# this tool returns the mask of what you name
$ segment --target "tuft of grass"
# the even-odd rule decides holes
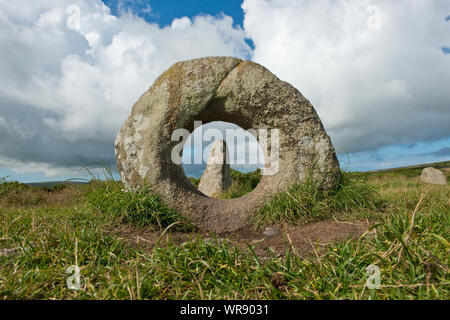
[[[190,177],[188,177],[188,179],[191,183],[193,185],[197,188],[198,188],[200,182],[200,178]]]
[[[253,191],[259,183],[261,179],[261,172],[259,168],[255,171],[246,173],[241,172],[231,169],[231,175],[232,183],[230,187],[218,197],[225,199],[238,198]]]
[[[303,224],[318,220],[329,219],[335,214],[349,213],[355,210],[368,210],[381,209],[383,205],[374,187],[368,184],[361,179],[343,171],[339,184],[335,189],[328,191],[321,190],[316,182],[309,178],[306,182],[294,185],[284,192],[277,195],[264,206],[258,213],[254,215],[254,223],[257,227],[261,227],[267,224],[279,224],[286,223],[292,225]]]
[[[27,207],[36,205],[41,204],[45,201],[44,196],[45,190],[33,190],[33,188],[25,184],[20,183],[15,181],[8,181],[4,180],[0,185],[0,204],[11,206],[18,206]]]
[[[197,188],[198,188],[198,186],[200,183],[200,178],[189,177],[189,179],[188,177],[190,184],[191,182],[193,186]]]
[[[149,188],[145,187],[135,190],[128,190],[124,188],[122,183],[112,180],[104,181],[92,181],[91,186],[85,195],[91,207],[105,214],[120,218],[124,223],[131,222],[142,226],[153,227],[164,229],[173,223],[178,222],[178,224],[174,226],[174,230],[186,231],[193,230],[194,226],[183,217],[163,203],[159,197],[153,194]]]
[[[228,189],[218,196],[218,198],[226,199],[237,198],[241,197],[253,191],[259,183],[261,179],[261,172],[260,168],[255,171],[246,173],[238,171],[231,169],[230,173],[232,182],[231,186]],[[200,178],[188,177],[191,184],[198,188],[200,182]]]
[[[32,186],[14,181],[8,181],[3,177],[0,184],[0,206],[23,208],[29,208],[49,206],[54,206],[58,203],[63,203],[67,204],[71,201],[75,200],[79,193],[79,189],[75,186],[64,184],[56,184],[50,187],[46,186]]]

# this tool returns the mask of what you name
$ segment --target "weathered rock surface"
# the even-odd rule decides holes
[[[433,184],[443,185],[447,185],[446,177],[444,173],[441,171],[432,167],[424,168],[421,174],[421,181],[426,183]]]
[[[219,194],[228,189],[231,184],[231,178],[230,165],[228,160],[228,150],[225,141],[218,139],[213,142],[211,150],[208,159],[207,167],[201,177],[199,184],[198,190],[210,197],[217,197]]]
[[[269,237],[278,235],[280,233],[279,230],[276,229],[272,227],[266,227],[263,233],[263,235]]]
[[[160,76],[133,106],[131,113],[116,137],[115,146],[118,169],[126,188],[134,188],[147,184],[170,206],[197,224],[200,228],[218,233],[238,230],[249,224],[251,216],[272,196],[294,184],[305,180],[310,176],[325,189],[334,187],[340,178],[340,170],[333,146],[315,110],[308,100],[293,86],[279,79],[268,70],[257,63],[226,57],[209,57],[176,63]],[[213,121],[226,121],[236,124],[245,130],[279,129],[279,170],[270,175],[264,175],[254,191],[238,199],[216,199],[205,196],[189,182],[181,165],[171,162],[171,150],[180,142],[171,140],[173,130],[183,128],[192,132],[195,119],[205,123]]]

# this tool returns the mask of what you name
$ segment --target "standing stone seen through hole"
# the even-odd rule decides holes
[[[215,140],[212,145],[207,164],[207,166],[201,177],[198,188],[201,192],[210,197],[217,197],[224,191],[228,189],[231,184],[230,165],[228,159],[228,149],[224,140]]]

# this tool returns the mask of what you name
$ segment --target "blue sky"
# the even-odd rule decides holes
[[[209,55],[224,55],[250,59],[265,66],[280,78],[294,85],[312,102],[333,142],[343,169],[362,171],[450,160],[450,96],[450,8],[447,0],[417,0],[412,4],[406,0],[399,0],[394,4],[379,0],[370,1],[379,11],[380,15],[369,15],[363,1],[349,4],[339,0],[307,1],[230,0],[226,1],[119,0],[103,1],[108,8],[101,6],[100,0],[51,0],[44,2],[14,2],[0,0],[0,64],[0,69],[0,176],[25,182],[59,180],[88,176],[80,168],[90,162],[103,162],[115,169],[113,141],[118,130],[128,115],[132,105],[161,72],[177,61]],[[76,13],[80,14],[80,25],[73,24]],[[189,173],[199,176],[198,168]]]
[[[202,14],[206,14],[214,16],[225,14],[232,17],[235,24],[243,26],[243,11],[241,7],[242,1],[240,0],[215,1],[209,0],[185,0],[181,1],[173,0],[136,1],[135,1],[106,0],[102,1],[110,8],[113,14],[118,15],[120,10],[130,10],[150,22],[157,23],[162,27],[170,25],[175,18],[180,18],[186,16],[192,19],[194,17]]]
[[[103,2],[110,7],[113,14],[118,15],[121,11],[125,11],[129,10],[147,21],[151,23],[156,23],[162,27],[170,25],[175,18],[181,18],[186,16],[192,19],[199,15],[203,15],[220,16],[224,14],[233,17],[233,24],[243,27],[243,20],[244,16],[242,6],[242,0],[228,0],[224,1],[204,0],[183,0],[182,2],[175,0],[157,0],[151,1],[137,0],[104,0]],[[252,48],[253,46],[251,39],[246,39],[246,41]]]

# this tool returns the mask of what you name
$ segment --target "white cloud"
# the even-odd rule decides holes
[[[292,83],[314,104],[337,149],[346,148],[350,151],[372,150],[385,145],[434,140],[450,136],[450,89],[450,55],[445,55],[440,48],[450,44],[450,22],[444,18],[450,13],[449,1],[445,0],[363,0],[359,1],[337,0],[245,0],[242,6],[245,12],[244,28],[255,45],[253,60],[265,66],[282,79]]]
[[[313,103],[338,149],[345,147],[350,151],[365,151],[388,145],[441,139],[450,136],[450,89],[450,54],[445,55],[440,48],[450,46],[450,22],[445,19],[450,13],[448,0],[363,0],[359,1],[337,0],[244,0],[243,7],[245,11],[244,28],[233,28],[233,21],[229,16],[215,17],[203,15],[192,18],[182,17],[163,28],[127,12],[116,18],[100,0],[76,0],[18,1],[0,0],[0,149],[1,165],[24,169],[30,162],[29,170],[52,172],[53,168],[79,168],[92,160],[114,164],[113,140],[134,103],[160,73],[177,61],[212,55],[249,57],[265,66],[281,78],[293,84]],[[248,35],[256,46],[253,52],[244,40]],[[373,8],[374,4],[379,10],[379,30]]]
[[[184,17],[182,18],[178,18],[174,19],[171,25],[172,28],[181,30],[185,29],[190,26],[192,25],[191,21],[188,17]]]
[[[76,178],[81,177],[80,168],[56,167],[51,165],[47,163],[37,162],[29,162],[31,161],[23,162],[19,161],[5,157],[0,157],[0,167],[7,167],[12,169],[12,172],[19,174],[29,174],[39,172],[43,174],[47,178],[53,178],[57,177],[66,176]],[[82,174],[84,178],[87,174]]]
[[[57,165],[69,162],[68,155],[77,150],[73,161],[82,165],[90,161],[97,161],[98,153],[92,153],[94,143],[100,149],[112,151],[114,138],[130,111],[133,104],[139,97],[164,70],[177,61],[199,57],[217,55],[246,57],[252,51],[245,41],[244,30],[232,27],[233,21],[229,16],[215,17],[204,15],[191,20],[187,18],[175,19],[171,26],[161,28],[156,24],[151,24],[128,12],[119,17],[111,15],[109,9],[99,0],[80,0],[16,1],[0,0],[0,115],[9,124],[9,128],[2,131],[3,138],[0,142],[0,155],[18,160]],[[101,158],[114,162],[113,152],[104,151]],[[52,152],[44,152],[35,145],[53,145]],[[83,149],[87,141],[91,146]],[[31,132],[31,136],[23,136]]]

